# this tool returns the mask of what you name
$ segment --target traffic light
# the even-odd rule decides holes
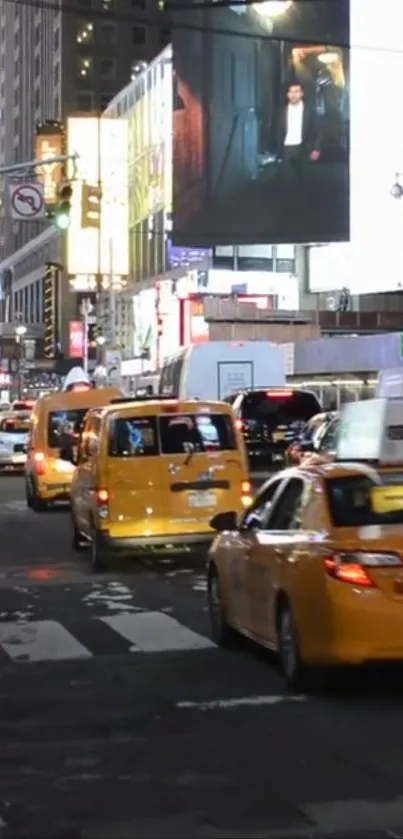
[[[56,285],[56,273],[55,268],[51,265],[47,265],[43,283],[43,302],[44,312],[43,316],[44,324],[44,356],[47,358],[53,358],[55,354],[56,342],[56,331],[57,327],[56,318],[56,298],[57,294]]]
[[[59,186],[58,191],[57,204],[54,213],[54,219],[57,226],[62,230],[67,230],[70,224],[71,206],[71,202],[73,191],[71,184],[66,181]]]
[[[83,229],[100,229],[101,222],[102,198],[102,189],[100,185],[91,185],[83,182],[82,189],[82,200],[81,225]]]

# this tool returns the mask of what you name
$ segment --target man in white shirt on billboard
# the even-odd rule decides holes
[[[309,106],[304,99],[304,92],[301,84],[294,82],[289,85],[287,91],[287,102],[280,116],[278,130],[278,143],[279,157],[284,164],[289,174],[293,176],[302,176],[305,162],[317,162],[320,158],[320,140],[315,109]]]

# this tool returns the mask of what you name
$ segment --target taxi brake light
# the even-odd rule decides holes
[[[108,490],[104,489],[99,489],[97,492],[97,504],[100,505],[104,505],[108,503],[109,499],[109,495]]]
[[[354,555],[350,558],[345,558],[336,556],[326,557],[324,561],[325,570],[329,576],[338,581],[361,587],[374,587],[374,583],[369,576],[364,566],[358,561],[354,561]]]
[[[241,431],[243,429],[244,425],[242,420],[238,418],[238,419],[235,420],[235,425],[236,429]]]
[[[162,408],[162,412],[165,413],[170,413],[170,414],[174,413],[178,413],[179,409],[178,405],[174,404],[175,405],[163,405]]]
[[[267,391],[266,395],[268,398],[283,399],[287,399],[292,397],[293,395],[293,391],[291,390],[277,391],[279,390],[275,390],[271,391]]]
[[[45,466],[46,458],[44,453],[40,451],[36,451],[34,455],[35,468],[37,475],[43,475],[45,472]]]
[[[248,481],[243,481],[241,486],[243,495],[244,494],[250,494],[251,492],[251,483]]]
[[[82,383],[84,384],[81,384],[73,385],[71,389],[71,392],[79,393],[80,392],[86,392],[91,389],[91,385]]]

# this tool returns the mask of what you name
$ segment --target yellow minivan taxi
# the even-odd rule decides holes
[[[122,393],[116,388],[104,388],[94,389],[87,383],[78,384],[68,391],[44,395],[37,400],[31,416],[25,471],[26,504],[37,513],[43,511],[54,501],[69,501],[70,486],[74,468],[71,464],[61,459],[60,452],[65,443],[66,434],[73,440],[77,440],[83,419],[90,408],[107,404],[114,398],[119,397]]]
[[[107,407],[91,410],[86,418],[81,437],[71,489],[72,542],[74,550],[80,550],[86,542],[91,542],[92,566],[99,569],[105,566],[109,555],[117,549],[127,553],[182,553],[207,547],[215,535],[209,521],[216,513],[230,509],[242,511],[252,500],[243,438],[235,426],[231,406],[225,403],[151,398],[147,399],[117,400]]]

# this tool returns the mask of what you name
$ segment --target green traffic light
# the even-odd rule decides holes
[[[55,221],[56,225],[62,230],[67,230],[70,224],[70,215],[66,213],[61,213],[57,215],[56,214]]]

